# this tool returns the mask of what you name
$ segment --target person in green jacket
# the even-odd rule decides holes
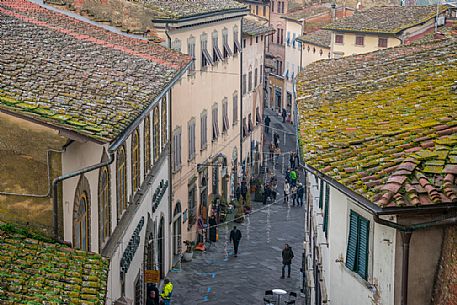
[[[161,294],[160,295],[163,301],[163,304],[166,305],[170,305],[171,298],[173,289],[173,285],[170,281],[170,280],[166,278],[164,281],[164,286]]]

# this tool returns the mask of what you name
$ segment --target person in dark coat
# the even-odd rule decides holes
[[[248,193],[247,184],[245,180],[244,179],[241,183],[241,195],[243,198],[245,202],[247,198],[247,191]]]
[[[270,184],[266,184],[264,191],[263,202],[264,206],[267,202],[267,198],[271,196],[271,188]]]
[[[293,151],[290,155],[289,161],[290,163],[290,167],[293,169],[295,169],[295,154]]]
[[[239,243],[242,237],[241,231],[240,231],[235,225],[230,233],[230,242],[233,242],[234,250],[234,257],[237,257]]]
[[[298,184],[297,195],[297,205],[303,206],[304,189],[304,187],[302,183],[300,183]]]
[[[235,191],[235,197],[238,202],[239,202],[241,195],[241,187],[238,185]]]
[[[279,139],[280,137],[278,133],[274,133],[273,140],[275,141],[273,141],[276,149],[277,148],[279,147]]]
[[[148,284],[147,291],[148,289],[148,294],[147,305],[159,305],[160,303],[160,295],[159,290],[156,285],[157,284]],[[154,294],[150,293],[154,290]],[[151,298],[151,302],[150,300]]]
[[[268,135],[269,131],[269,127],[271,119],[270,119],[268,115],[267,115],[264,120],[265,124],[265,131]]]
[[[217,234],[217,223],[216,219],[214,215],[211,215],[210,219],[209,220],[209,240],[212,242],[216,242],[217,240],[216,236]]]
[[[285,275],[285,271],[286,265],[288,268],[288,278],[290,278],[291,267],[291,263],[294,256],[292,249],[288,244],[285,244],[284,248],[282,252],[282,261],[283,265],[282,270],[282,274],[281,279],[284,279]]]
[[[286,121],[287,113],[287,110],[284,108],[282,109],[282,113],[283,123],[287,122]]]

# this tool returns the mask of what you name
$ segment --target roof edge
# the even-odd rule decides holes
[[[214,11],[210,12],[202,13],[197,14],[175,19],[167,18],[163,18],[151,19],[153,23],[161,24],[172,23],[180,23],[192,21],[197,20],[201,18],[211,17],[216,16],[220,14],[227,13],[240,13],[239,16],[243,16],[248,14],[250,11],[248,7],[247,6],[243,8],[235,8],[223,10]],[[238,17],[238,15],[236,15],[232,17]]]

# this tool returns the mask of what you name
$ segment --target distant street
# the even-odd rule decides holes
[[[204,304],[233,305],[263,304],[263,298],[265,290],[279,288],[299,294],[302,280],[300,270],[302,259],[303,247],[304,207],[294,207],[282,203],[283,190],[282,157],[276,166],[278,182],[278,201],[271,205],[264,205],[260,202],[253,202],[253,211],[242,224],[230,223],[221,225],[219,231],[219,241],[206,253],[194,252],[194,258],[192,262],[182,264],[182,270],[177,272],[170,272],[169,277],[174,285],[174,290],[172,304],[177,305]],[[241,230],[243,237],[240,244],[239,254],[237,258],[233,257],[232,247],[228,242],[229,258],[224,260],[224,243],[229,240],[229,234],[234,224]],[[289,244],[294,252],[294,258],[292,264],[291,278],[280,279],[282,265],[281,252],[285,243]],[[272,120],[270,126],[288,132],[293,132],[293,126],[289,124],[282,124],[281,117],[266,111]],[[281,133],[280,144],[281,152],[295,150],[295,136],[286,135],[286,143],[284,147],[284,138]],[[272,130],[264,145],[267,153]],[[296,304],[302,304],[303,300],[299,297]]]

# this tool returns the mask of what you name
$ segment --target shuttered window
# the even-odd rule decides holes
[[[328,234],[329,210],[329,205],[330,201],[329,198],[330,192],[330,188],[328,184],[326,182],[325,185],[325,192],[324,211],[323,230],[326,238],[328,238]]]
[[[207,145],[207,113],[205,110],[201,115],[200,120],[201,118],[201,142],[200,140],[201,145],[200,149],[202,150],[206,149]]]
[[[319,207],[321,210],[323,206],[324,186],[324,182],[321,178],[320,180],[319,191],[320,191],[319,196]]]
[[[355,212],[351,210],[349,224],[350,228],[349,232],[346,256],[346,267],[352,271],[360,275],[363,279],[367,279],[368,275],[368,264],[369,242],[369,228],[370,222],[366,219],[359,215]]]

